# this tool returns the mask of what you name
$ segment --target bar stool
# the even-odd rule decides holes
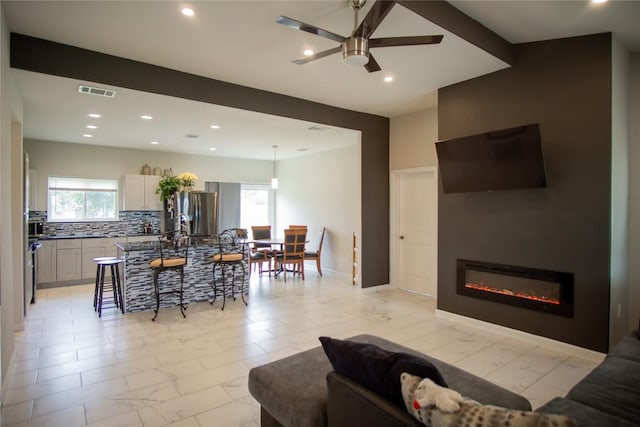
[[[186,318],[184,311],[187,307],[184,303],[184,268],[188,263],[188,255],[190,240],[188,232],[175,230],[177,231],[167,231],[163,236],[159,237],[159,247],[160,257],[150,261],[149,265],[153,272],[153,279],[154,291],[156,299],[156,307],[152,321],[155,321],[159,311],[161,295],[172,294],[177,294],[179,297],[179,305],[183,318]],[[179,273],[180,279],[179,287],[175,286],[170,286],[165,290],[161,290],[161,285],[158,280],[159,274],[164,271],[175,271]]]
[[[97,261],[99,272],[99,277],[97,301],[97,309],[99,317],[101,317],[103,307],[104,308],[119,308],[124,315],[124,306],[122,294],[122,290],[120,281],[119,264],[123,263],[122,259],[115,258],[113,259],[108,259]],[[112,299],[113,305],[105,307],[103,305],[105,301],[104,298],[104,279],[106,267],[110,268],[112,283]]]
[[[229,229],[222,232],[218,237],[218,252],[212,256],[213,268],[213,298],[209,304],[213,304],[219,295],[223,297],[223,302],[221,310],[224,310],[228,293],[235,301],[236,297],[235,276],[236,266],[240,266],[242,270],[242,279],[240,287],[240,294],[245,305],[247,305],[244,295],[245,294],[244,285],[246,274],[246,230],[242,229]],[[231,280],[229,292],[227,288],[227,268],[231,266]],[[216,266],[220,271],[221,282],[219,285],[216,279]]]
[[[100,277],[101,267],[98,263],[99,261],[110,260],[116,259],[116,257],[110,256],[102,256],[104,257],[99,257],[93,258],[93,261],[97,263],[96,274],[94,293],[94,298],[93,303],[94,311],[97,311],[98,307],[97,303],[98,301],[98,296]]]

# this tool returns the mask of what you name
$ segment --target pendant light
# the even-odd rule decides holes
[[[273,176],[271,180],[271,185],[272,189],[277,189],[278,187],[278,179],[276,173],[276,151],[278,147],[278,145],[273,145],[274,156],[273,165]]]

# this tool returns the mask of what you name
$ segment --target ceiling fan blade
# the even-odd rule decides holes
[[[428,36],[415,36],[397,37],[393,37],[373,39],[369,39],[369,48],[380,47],[388,47],[399,46],[416,45],[437,44],[441,42],[444,37],[441,35],[432,35]]]
[[[359,35],[360,37],[369,38],[389,12],[396,2],[394,1],[380,0],[373,5],[366,16],[354,32],[354,35]]]
[[[373,55],[369,54],[369,62],[366,64],[364,66],[367,71],[371,73],[372,72],[380,71],[382,69],[374,58]]]
[[[294,64],[302,65],[307,63],[330,55],[336,53],[341,52],[342,48],[343,47],[339,46],[338,47],[319,52],[315,54],[296,60],[292,61]]]
[[[339,35],[312,25],[304,23],[300,21],[284,16],[280,16],[276,19],[276,23],[278,23],[294,29],[306,32],[326,38],[341,43],[345,40],[345,37]]]

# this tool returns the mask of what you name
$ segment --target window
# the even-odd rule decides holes
[[[250,230],[252,225],[265,225],[272,224],[271,218],[273,209],[272,195],[273,193],[270,185],[247,185],[243,184],[241,190],[241,227]]]
[[[117,197],[118,181],[105,179],[72,178],[56,177],[48,177],[48,221],[102,221],[117,220]]]

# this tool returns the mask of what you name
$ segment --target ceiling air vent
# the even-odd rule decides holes
[[[307,128],[307,129],[311,131],[319,131],[319,132],[327,130],[329,128],[317,126],[311,126]]]
[[[186,134],[185,137],[187,138],[194,139],[199,138],[200,135],[196,134]]]
[[[112,98],[115,97],[116,91],[112,90],[82,85],[80,85],[78,90],[80,93],[89,94],[106,97]]]

